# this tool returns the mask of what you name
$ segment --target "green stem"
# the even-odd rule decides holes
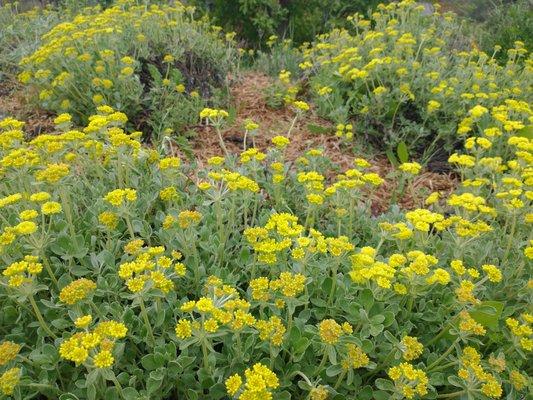
[[[444,353],[431,364],[427,367],[427,370],[430,370],[435,366],[447,356],[449,355],[454,348],[454,346],[458,343],[460,339],[458,338],[457,338]]]
[[[461,396],[463,394],[467,393],[467,390],[463,390],[459,391],[451,393],[437,395],[437,398],[452,398]]]
[[[71,206],[70,199],[67,192],[66,191],[66,186],[64,185],[60,185],[59,195],[63,204],[63,206],[69,227],[70,232],[71,236],[75,237],[75,231],[73,221],[72,211]]]
[[[125,217],[124,216],[126,222],[128,231],[132,240],[135,239],[135,235],[132,223],[130,219],[129,215],[126,214]]]
[[[57,337],[50,329],[44,319],[38,307],[32,294],[31,293],[28,297],[31,305],[38,321],[44,331],[50,336],[55,339],[57,339]]]
[[[43,255],[42,260],[43,258],[43,263],[47,272],[49,275],[55,286],[58,291],[59,289],[59,285],[57,280],[52,270],[47,258]]]
[[[426,345],[426,347],[436,342],[446,334],[451,326],[452,326],[452,323],[450,323],[445,326],[442,329],[439,333],[439,334],[429,341]]]
[[[209,364],[208,351],[206,339],[207,340],[205,337],[202,340],[201,345],[203,357],[203,361],[204,367],[206,370],[209,370]]]
[[[434,372],[442,370],[455,365],[458,363],[455,361],[452,362],[448,363],[441,366],[437,367],[433,369],[432,368],[432,372]]]
[[[343,380],[346,375],[347,371],[346,369],[343,369],[336,382],[334,386],[334,389],[337,389],[339,387]]]
[[[296,122],[298,118],[298,114],[297,113],[295,117],[292,121],[287,133],[287,138],[290,138],[291,132],[294,127]]]
[[[332,282],[328,300],[328,305],[331,305],[333,301],[333,298],[335,294],[337,282],[337,273],[340,262],[340,256],[339,256],[333,266],[332,271]]]
[[[115,386],[119,393],[120,397],[124,399],[125,397],[123,393],[123,391],[122,387],[120,383],[117,379],[114,373],[114,371],[111,376],[111,380],[112,380]]]
[[[318,374],[322,369],[325,365],[328,357],[327,347],[324,348],[323,356],[315,374]]]
[[[139,297],[140,302],[141,314],[145,324],[145,326],[147,330],[150,342],[149,345],[152,347],[156,346],[155,345],[155,340],[153,332],[147,313],[143,298]]]
[[[505,261],[506,261],[513,243],[514,239],[514,235],[516,227],[516,222],[517,218],[516,213],[514,213],[512,219],[511,226],[511,230],[510,230],[508,242],[506,248],[504,255],[502,259],[502,266]]]
[[[227,159],[229,158],[229,153],[226,147],[220,130],[217,124],[215,124],[215,128],[219,141],[220,145],[224,152]]]

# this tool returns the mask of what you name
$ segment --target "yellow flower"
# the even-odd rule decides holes
[[[19,382],[21,373],[21,369],[16,367],[8,370],[3,373],[0,377],[0,392],[7,396],[9,396],[13,394],[15,388]]]
[[[79,328],[86,328],[92,321],[92,316],[90,315],[83,315],[85,316],[78,317],[75,321],[75,326]]]
[[[110,367],[113,363],[114,362],[114,358],[109,350],[102,350],[93,357],[94,365],[98,368],[106,368]]]
[[[69,305],[72,305],[84,299],[96,289],[96,284],[92,281],[85,278],[81,278],[72,282],[63,288],[60,292],[60,301]]]
[[[320,322],[318,326],[319,334],[320,337],[323,342],[329,344],[334,344],[338,342],[340,338],[343,333],[342,327],[336,321],[332,319],[327,319]]]
[[[416,337],[405,336],[401,342],[403,357],[406,361],[411,361],[416,359],[422,354],[423,350],[423,346]]]
[[[225,384],[227,392],[230,396],[234,396],[241,387],[243,382],[242,383],[242,378],[237,374],[236,374],[226,379]]]
[[[9,341],[5,341],[0,343],[0,366],[6,365],[9,362],[15,359],[21,348],[21,346],[13,342]]]
[[[60,213],[62,211],[62,207],[60,203],[54,202],[45,202],[41,207],[41,211],[44,215],[48,215]]]
[[[420,164],[416,162],[411,162],[413,163],[404,163],[399,166],[399,169],[404,172],[406,172],[412,175],[416,175],[420,172],[421,168]]]

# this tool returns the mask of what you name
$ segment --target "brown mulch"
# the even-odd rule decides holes
[[[29,136],[33,137],[45,132],[48,133],[53,131],[55,126],[53,122],[53,115],[43,110],[28,102],[29,95],[22,90],[19,85],[11,80],[0,81],[0,115],[12,117],[26,122],[25,129]]]
[[[273,109],[268,107],[264,98],[264,91],[272,82],[271,77],[253,71],[243,76],[230,90],[238,114],[234,123],[223,131],[226,146],[231,153],[240,153],[243,149],[244,123],[248,118],[259,124],[260,135],[255,139],[255,147],[263,151],[271,145],[271,137],[286,134],[294,117],[294,113],[289,108]],[[286,160],[293,161],[310,148],[320,148],[324,150],[324,154],[343,170],[353,167],[354,152],[348,146],[343,146],[335,135],[330,133],[318,134],[310,131],[309,124],[316,125],[334,130],[332,123],[315,115],[311,112],[297,122],[291,133],[291,143],[286,153]],[[423,206],[424,200],[431,192],[438,191],[445,195],[452,191],[457,186],[457,178],[451,173],[439,173],[426,171],[417,176],[410,187],[406,188],[403,198],[398,201],[402,209],[411,209]],[[372,196],[372,210],[375,215],[389,210],[392,194],[398,183],[390,176],[394,169],[386,157],[379,157],[369,160],[372,164],[371,171],[379,174],[385,181]],[[193,140],[194,156],[202,166],[209,157],[223,154],[215,131],[212,127],[201,126],[196,129],[196,136]],[[358,146],[356,141],[355,146],[357,156],[368,159],[369,155],[357,150]]]

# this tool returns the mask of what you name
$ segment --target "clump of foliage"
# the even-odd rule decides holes
[[[20,81],[38,93],[38,102],[41,107],[59,113],[69,111],[79,123],[85,123],[99,105],[106,104],[125,112],[137,127],[150,128],[157,135],[169,130],[180,131],[184,126],[196,121],[198,112],[206,101],[214,100],[216,88],[227,87],[226,77],[228,72],[235,64],[237,53],[231,38],[226,39],[220,32],[205,21],[196,21],[191,14],[191,10],[179,3],[172,5],[137,5],[132,1],[121,1],[112,7],[102,10],[98,7],[89,8],[71,19],[58,25],[43,36],[43,43],[34,53],[21,60],[22,71],[19,76]]]
[[[336,0],[324,2],[323,0],[238,0],[234,1],[214,0],[194,0],[190,3],[196,5],[201,10],[208,13],[215,22],[229,31],[235,31],[241,39],[251,46],[256,47],[262,47],[270,36],[274,35],[293,40],[296,44],[312,41],[316,35],[332,27],[343,23],[346,15],[356,12],[366,12],[373,9],[380,2],[376,0]]]
[[[455,398],[482,400],[525,397],[532,389],[530,354],[533,349],[533,318],[531,311],[533,242],[531,238],[533,141],[518,134],[533,116],[529,105],[509,98],[489,109],[478,104],[469,110],[469,134],[462,150],[448,158],[463,178],[453,194],[430,193],[422,208],[388,213],[376,218],[371,214],[372,193],[385,182],[364,158],[356,158],[346,170],[317,148],[303,151],[295,162],[290,161],[291,130],[273,138],[268,149],[246,148],[238,155],[228,153],[209,158],[204,168],[140,144],[139,133],[126,130],[127,115],[102,105],[84,128],[74,129],[69,113],[56,117],[56,132],[24,140],[24,123],[11,118],[0,121],[0,256],[3,262],[0,268],[0,396],[11,398],[199,400],[258,399],[385,400]],[[226,149],[220,134],[230,115],[225,110],[206,108],[200,114]],[[422,168],[415,162],[405,162],[393,174],[409,187]],[[305,119],[309,104],[296,99],[294,121]],[[261,127],[249,121],[246,131],[261,131]]]
[[[508,59],[509,50],[514,49],[516,40],[522,42],[524,47],[529,50],[533,49],[533,3],[528,0],[519,0],[511,4],[504,3],[492,9],[486,20],[480,28],[481,35],[480,40],[482,48],[489,54],[496,50],[495,58],[504,64]]]
[[[413,1],[402,1],[380,6],[369,20],[358,14],[348,17],[353,26],[349,29],[336,29],[319,37],[309,48],[303,50],[303,60],[300,64],[301,73],[295,74],[280,73],[279,85],[285,86],[282,93],[289,102],[300,89],[308,89],[319,113],[338,124],[355,123],[355,136],[364,135],[378,147],[388,149],[404,142],[412,149],[429,156],[441,147],[449,152],[459,143],[460,135],[469,132],[469,126],[457,126],[474,104],[480,104],[489,108],[508,98],[527,101],[531,100],[531,91],[526,89],[531,83],[531,58],[521,42],[515,43],[515,47],[509,50],[509,61],[501,67],[496,59],[465,42],[460,32],[460,24],[451,13],[442,14],[437,11],[431,15],[427,15],[424,8]]]
[[[0,80],[6,77],[11,78],[17,73],[19,60],[32,53],[40,44],[40,37],[49,30],[60,21],[60,16],[58,12],[50,7],[42,8],[33,8],[31,11],[19,12],[18,5],[13,3],[10,3],[0,6],[0,38]]]

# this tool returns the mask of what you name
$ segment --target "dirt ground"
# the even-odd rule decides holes
[[[264,98],[264,89],[272,82],[270,77],[256,72],[248,73],[233,86],[231,92],[237,114],[236,120],[222,132],[229,151],[235,153],[242,152],[245,120],[250,119],[259,124],[260,133],[254,143],[258,149],[264,150],[270,145],[273,136],[286,134],[295,115],[288,107],[277,110],[268,108]],[[309,124],[333,128],[331,123],[314,115],[311,110],[303,119],[298,121],[292,131],[290,149],[287,150],[287,159],[292,162],[306,150],[313,148],[323,149],[325,154],[344,170],[353,167],[353,159],[358,156],[368,159],[372,164],[371,170],[386,179],[385,183],[373,194],[373,212],[379,213],[389,209],[392,193],[398,182],[390,177],[393,167],[385,156],[368,156],[356,140],[352,149],[343,143],[333,134],[319,134],[309,131]],[[410,187],[406,188],[404,196],[400,201],[400,206],[405,209],[422,207],[426,195],[436,190],[447,194],[455,188],[458,179],[451,173],[440,173],[425,171],[415,178]],[[219,145],[217,136],[213,128],[203,126],[195,130],[197,134],[193,141],[195,157],[201,165],[210,156],[223,154]]]

